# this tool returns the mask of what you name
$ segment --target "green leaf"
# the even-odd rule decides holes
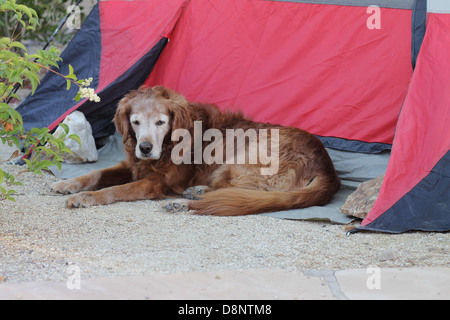
[[[30,19],[29,22],[30,23],[32,27],[40,26],[40,23],[38,18],[34,17]]]
[[[19,69],[15,69],[14,71],[13,69],[9,75],[9,81],[13,83],[21,83],[19,84],[23,85],[23,80],[20,76],[23,70]]]
[[[29,56],[26,56],[27,61],[24,61],[24,66],[30,70],[31,71],[36,73],[40,73],[41,69],[41,66],[38,65],[32,61],[28,60],[30,59]]]
[[[23,15],[20,11],[16,11],[16,13],[14,17],[18,20],[21,20]]]
[[[31,54],[33,55],[28,55],[28,58],[35,59],[43,59],[43,57],[41,55],[37,54]]]
[[[59,126],[62,127],[66,134],[70,133],[69,132],[69,127],[68,125],[64,123],[60,123]]]
[[[10,92],[9,97],[20,99],[19,95],[14,93],[11,93]]]
[[[58,161],[54,161],[54,165],[58,168],[58,171],[61,171],[62,167],[61,163]]]
[[[54,165],[52,161],[48,160],[42,160],[44,161],[40,161],[37,167],[44,169],[48,169],[47,168]]]
[[[11,43],[11,47],[14,47],[19,48],[25,51],[26,53],[27,51],[27,50],[25,46],[21,43],[17,41],[15,41]]]
[[[39,76],[36,73],[26,69],[21,73],[25,76],[30,80],[32,87],[32,94],[34,94],[35,90],[36,90],[38,85],[40,82]]]
[[[9,139],[14,143],[16,147],[20,149],[21,148],[21,144],[19,138],[16,136],[9,136]]]
[[[32,165],[31,161],[27,159],[23,159],[26,164],[28,165],[29,169],[31,169],[33,165]]]
[[[59,68],[59,65],[57,64],[58,63],[52,60],[48,60],[47,63],[48,66],[53,66],[57,68]],[[59,61],[58,59],[57,61]]]
[[[73,74],[70,74],[65,76],[66,79],[70,79],[74,81],[77,81],[77,77]]]
[[[3,10],[7,11],[9,10],[16,11],[16,7],[14,2],[14,5],[12,0],[11,0],[9,4],[8,2],[0,7],[2,11]]]
[[[22,5],[17,5],[16,10],[19,10],[23,12],[27,15],[28,15],[29,18],[32,18],[33,16],[33,10],[34,12],[34,16],[37,16],[36,12],[32,9],[27,7],[28,6]]]
[[[11,42],[11,39],[8,37],[4,37],[0,38],[0,45],[6,45],[10,46]]]
[[[27,23],[24,21],[20,19],[18,19],[18,22],[24,27],[22,28],[26,28],[27,27]]]
[[[19,112],[18,112],[10,107],[8,104],[4,103],[0,103],[0,113],[7,113],[14,123],[18,123],[22,124],[23,122],[22,118]]]
[[[73,151],[65,147],[64,147],[60,149],[60,153],[63,154],[67,153],[68,154],[73,155]]]
[[[68,139],[72,139],[76,141],[79,145],[81,148],[81,140],[79,136],[75,134],[71,134],[73,135],[69,135],[68,138]]]

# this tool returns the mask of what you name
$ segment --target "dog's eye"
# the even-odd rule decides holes
[[[140,123],[138,120],[134,120],[132,123],[132,124],[137,125],[141,124]]]
[[[157,126],[161,126],[161,125],[165,124],[165,122],[161,120],[157,122],[156,123]]]

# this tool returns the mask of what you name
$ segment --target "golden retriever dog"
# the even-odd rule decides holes
[[[150,88],[141,88],[126,95],[119,103],[114,120],[117,129],[122,135],[127,159],[114,167],[94,171],[77,178],[56,183],[51,187],[55,193],[74,194],[67,199],[67,207],[74,208],[111,204],[115,202],[154,199],[170,199],[184,195],[188,198],[197,200],[174,200],[173,205],[165,205],[168,210],[185,207],[197,214],[232,216],[262,213],[327,204],[340,187],[340,182],[328,153],[320,141],[313,135],[297,128],[254,122],[244,117],[241,113],[220,111],[217,106],[209,104],[191,103],[182,95],[162,86]]]

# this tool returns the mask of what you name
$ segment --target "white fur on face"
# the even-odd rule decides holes
[[[130,120],[132,128],[135,133],[137,142],[135,152],[137,159],[159,159],[161,156],[163,142],[165,137],[169,130],[169,116],[163,113],[150,113],[138,112],[130,115]],[[152,151],[148,154],[143,154],[140,149],[139,145],[146,142],[153,145]]]

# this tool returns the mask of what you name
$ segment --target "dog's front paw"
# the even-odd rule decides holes
[[[82,186],[79,182],[72,180],[63,180],[65,181],[60,181],[53,184],[52,183],[51,190],[53,192],[63,194],[74,194],[79,192],[82,190]]]
[[[184,199],[171,199],[173,200],[168,200],[163,202],[161,206],[162,208],[168,212],[173,213],[189,211],[188,206],[189,201]]]
[[[86,208],[97,205],[98,204],[96,199],[94,195],[90,192],[84,192],[73,196],[69,197],[66,202],[66,206],[69,208]]]

